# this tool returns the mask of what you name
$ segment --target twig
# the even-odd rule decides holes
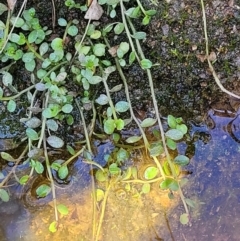
[[[204,32],[205,40],[205,49],[207,57],[208,64],[213,76],[215,80],[215,81],[221,90],[226,93],[238,99],[240,99],[240,96],[233,93],[224,88],[224,87],[220,81],[215,71],[213,66],[212,65],[211,61],[209,59],[209,43],[208,39],[207,28],[206,17],[204,4],[203,0],[201,0],[202,11],[203,17]]]

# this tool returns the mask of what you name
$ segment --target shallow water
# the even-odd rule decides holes
[[[100,236],[100,240],[108,241],[112,240],[139,241],[153,240],[198,241],[239,241],[240,208],[239,204],[240,200],[240,147],[237,141],[240,136],[240,117],[219,117],[210,112],[206,124],[199,126],[192,124],[191,136],[192,143],[181,143],[178,148],[183,154],[191,144],[195,147],[195,152],[187,169],[193,172],[189,177],[190,181],[188,186],[184,188],[185,195],[196,202],[196,207],[191,210],[192,215],[191,219],[192,227],[180,225],[178,219],[183,209],[177,197],[175,201],[168,199],[167,192],[160,192],[157,185],[153,185],[151,192],[146,195],[142,194],[138,196],[135,191],[139,188],[138,184],[132,185],[129,192],[125,191],[125,184],[119,184],[113,185],[108,197],[106,210]],[[92,212],[91,181],[89,165],[84,163],[80,159],[75,163],[72,180],[69,185],[56,187],[58,202],[66,205],[69,209],[69,215],[64,217],[60,215],[59,230],[54,234],[49,233],[48,228],[49,223],[54,220],[54,213],[50,203],[42,208],[31,208],[19,198],[20,189],[15,187],[9,187],[9,191],[16,190],[8,203],[1,203],[0,208],[1,219],[0,223],[1,241],[23,240],[27,241],[50,240],[91,240],[92,226]],[[110,144],[101,149],[100,157],[109,148]],[[105,189],[101,185],[97,184],[99,188]]]

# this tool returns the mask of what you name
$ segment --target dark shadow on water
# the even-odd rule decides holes
[[[191,198],[197,202],[197,207],[191,210],[192,214],[192,226],[183,226],[169,217],[175,239],[179,241],[238,241],[240,234],[240,170],[240,116],[230,117],[219,117],[210,111],[206,122],[203,126],[192,125],[192,138],[198,137],[194,143],[195,147],[195,153],[191,160],[189,167],[193,172],[190,178],[189,185],[185,191],[187,197]],[[179,214],[184,211],[178,208],[174,211]],[[166,236],[164,240],[171,240]]]

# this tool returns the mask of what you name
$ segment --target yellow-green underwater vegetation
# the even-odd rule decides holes
[[[166,240],[189,241],[214,240],[219,241],[238,240],[240,184],[239,163],[239,102],[239,80],[240,76],[239,41],[240,4],[233,0],[224,3],[218,0],[210,2],[199,1],[111,0],[18,1],[8,0],[0,4],[0,161],[0,241],[15,240],[77,240],[127,241]]]

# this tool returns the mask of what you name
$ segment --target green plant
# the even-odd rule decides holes
[[[182,119],[168,115],[168,122],[169,130],[164,132],[155,96],[151,70],[154,65],[151,60],[147,59],[142,50],[141,41],[147,38],[147,33],[140,31],[136,31],[132,21],[141,17],[143,25],[147,25],[156,12],[154,9],[145,10],[140,1],[136,0],[136,5],[126,10],[124,4],[128,0],[102,0],[98,3],[106,8],[111,18],[115,18],[119,6],[121,11],[122,22],[115,22],[102,27],[97,26],[89,20],[82,36],[78,32],[78,20],[68,21],[62,17],[58,21],[59,26],[65,29],[63,36],[55,37],[47,27],[42,27],[34,9],[24,10],[21,17],[14,17],[10,12],[7,17],[6,24],[0,21],[0,30],[3,37],[0,43],[0,62],[14,61],[0,70],[3,77],[2,86],[0,90],[0,100],[7,101],[7,108],[9,112],[14,112],[17,108],[17,99],[25,94],[29,102],[29,106],[26,116],[20,120],[26,125],[27,148],[23,155],[27,152],[26,160],[31,168],[30,173],[19,178],[19,183],[25,185],[34,173],[41,174],[44,170],[40,159],[44,158],[51,185],[42,185],[38,187],[37,192],[38,197],[44,197],[52,192],[54,200],[55,221],[51,223],[49,228],[52,232],[56,231],[58,220],[58,212],[67,214],[66,208],[57,203],[52,171],[56,171],[60,179],[65,180],[69,174],[69,165],[77,156],[82,155],[86,163],[100,168],[96,173],[96,180],[105,181],[109,184],[103,198],[106,205],[107,195],[112,185],[117,182],[139,182],[143,185],[138,195],[149,193],[152,182],[159,182],[160,188],[169,190],[171,196],[175,191],[179,192],[186,211],[180,219],[184,224],[189,216],[188,203],[182,192],[182,180],[179,175],[182,166],[187,165],[189,160],[186,156],[178,155],[170,156],[169,150],[176,151],[177,142],[182,139],[187,132],[187,128]],[[138,64],[147,75],[155,112],[155,118],[146,118],[140,122],[134,114],[128,87],[128,83],[124,73],[124,68],[134,64]],[[78,108],[81,118],[86,142],[79,151],[67,146],[71,156],[68,160],[49,160],[47,144],[54,148],[63,148],[65,143],[63,138],[58,137],[59,126],[65,121],[70,126],[75,121],[73,116],[74,100]],[[93,161],[91,146],[91,140],[97,114],[100,120],[102,124],[103,133],[94,133],[98,135],[111,135],[116,145],[115,149],[111,155],[105,157],[107,165],[103,167]],[[144,174],[146,180],[138,180],[135,167],[128,167],[126,171],[121,170],[122,166],[129,158],[136,148],[140,149],[145,148],[152,163]],[[31,85],[19,92],[9,71],[15,61],[22,62],[27,70],[31,73]],[[138,127],[141,134],[131,136],[125,140],[124,144],[118,143],[121,138],[120,131],[127,127],[133,120]],[[93,115],[89,133],[83,114],[89,104]],[[126,98],[114,103],[112,95],[124,87]],[[119,75],[123,83],[109,88],[110,77],[114,74]],[[70,8],[75,8],[85,11],[88,7],[77,4],[72,0],[66,0],[65,5]],[[124,40],[111,47],[109,43],[109,34],[116,36],[120,35]],[[159,131],[153,131],[154,139],[150,139],[144,131],[157,124]],[[68,50],[67,43],[69,37],[74,42],[75,54]],[[2,152],[0,156],[7,161],[15,159],[8,153]],[[99,224],[97,231],[95,225],[93,229],[93,236],[97,241],[101,225]],[[7,193],[4,189],[0,189],[0,196],[3,200],[8,201]],[[0,14],[7,11],[7,6],[0,4]],[[9,28],[13,24],[18,31],[9,34]],[[39,109],[34,109],[41,95],[41,105]],[[12,92],[12,96],[5,96],[5,88]],[[96,115],[95,104],[101,107]],[[101,224],[105,207],[103,206],[100,222]],[[51,44],[47,41],[47,37],[53,37]],[[15,160],[17,166],[23,156]],[[162,160],[161,156],[166,154],[166,158]],[[99,88],[101,93],[95,92]],[[96,222],[95,212],[93,216]],[[96,198],[93,194],[95,203]]]

